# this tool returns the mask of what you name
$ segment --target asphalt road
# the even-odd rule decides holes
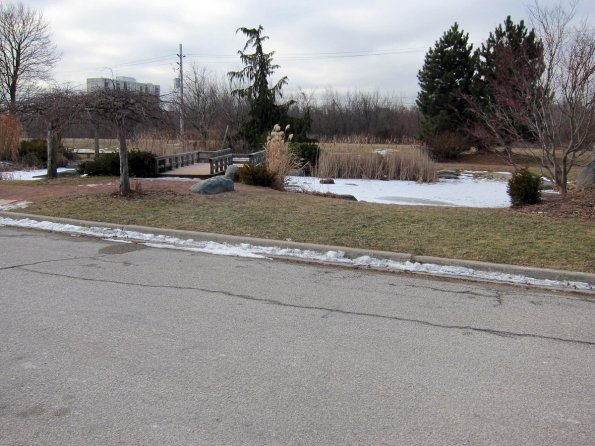
[[[272,261],[224,257],[0,227],[0,445],[266,445],[595,445],[595,300],[575,295],[488,284],[437,280],[422,277]]]

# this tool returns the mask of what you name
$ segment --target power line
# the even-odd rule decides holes
[[[411,47],[406,48],[379,50],[364,50],[354,51],[332,52],[293,53],[282,54],[276,54],[275,60],[297,60],[295,61],[306,60],[335,59],[340,58],[352,58],[376,56],[386,56],[427,51],[427,47]],[[192,53],[186,55],[193,57],[213,59],[237,59],[237,54],[232,55],[224,54]]]

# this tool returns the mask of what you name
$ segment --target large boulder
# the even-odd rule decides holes
[[[218,176],[216,177],[210,178],[194,185],[190,189],[190,191],[195,193],[211,195],[234,190],[234,183],[231,179],[224,176]]]
[[[576,186],[577,190],[580,190],[588,188],[595,188],[595,160],[592,161],[580,171],[576,181]]]
[[[225,172],[225,176],[235,182],[239,180],[239,166],[234,164],[228,166]]]

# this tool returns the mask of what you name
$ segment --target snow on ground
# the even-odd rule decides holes
[[[47,169],[39,169],[37,170],[23,170],[6,172],[0,173],[3,179],[12,180],[40,180],[39,176],[43,176],[47,174]],[[58,168],[57,171],[58,173],[67,172],[74,172],[76,169],[68,168]]]
[[[114,229],[95,227],[86,227],[27,219],[0,218],[0,226],[18,227],[97,237],[110,241],[142,243],[150,247],[176,249],[222,255],[258,258],[265,258],[273,256],[322,261],[332,263],[396,271],[420,272],[457,277],[464,277],[509,283],[588,290],[594,289],[595,284],[531,278],[526,276],[484,271],[452,265],[447,266],[414,262],[402,262],[365,256],[354,259],[348,258],[342,251],[327,251],[327,252],[245,244],[231,244],[208,241],[195,241],[191,239],[182,239],[169,236]]]
[[[30,203],[31,202],[26,201],[8,200],[0,199],[0,211],[5,211],[9,210],[22,209],[26,208]]]
[[[413,181],[345,179],[335,179],[335,184],[320,184],[320,179],[315,177],[286,177],[289,187],[309,191],[347,195],[352,195],[359,201],[391,204],[449,206],[488,208],[495,208],[508,207],[512,204],[506,190],[508,184],[504,181],[476,178],[472,172],[462,174],[459,179],[441,179],[435,183],[418,183]]]
[[[454,206],[487,208],[510,207],[510,199],[506,191],[506,181],[482,178],[477,178],[477,175],[486,172],[477,172],[465,171],[460,174],[460,179],[442,179],[435,183],[418,183],[411,181],[393,181],[350,179],[335,179],[335,185],[320,184],[320,179],[315,177],[286,177],[289,188],[300,189],[307,191],[352,195],[359,201],[393,204],[417,205]],[[23,170],[1,173],[2,178],[14,180],[37,180],[48,172],[45,170]],[[72,168],[58,168],[59,173],[68,171],[75,172]],[[177,178],[163,177],[156,180],[181,180]],[[187,181],[197,181],[192,178]]]

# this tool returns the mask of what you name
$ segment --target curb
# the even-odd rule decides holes
[[[331,251],[342,251],[349,260],[364,256],[401,262],[410,262],[415,263],[456,266],[482,271],[526,276],[536,279],[575,282],[583,282],[593,285],[595,284],[595,274],[583,272],[578,272],[483,262],[479,261],[455,259],[427,256],[420,256],[404,253],[337,246],[298,242],[287,240],[275,240],[192,231],[150,227],[134,225],[123,225],[110,223],[34,215],[23,213],[0,211],[0,217],[19,219],[27,219],[88,227],[96,227],[140,232],[174,237],[182,239],[192,239],[196,241],[210,241],[231,244],[248,244],[267,247],[272,246],[284,248],[306,250],[322,252]]]

